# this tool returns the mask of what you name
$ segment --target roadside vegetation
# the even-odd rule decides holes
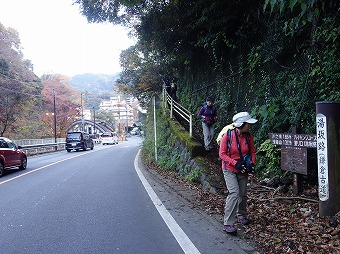
[[[340,59],[339,55],[340,39],[339,13],[340,4],[339,0],[274,0],[252,1],[226,0],[130,1],[125,0],[115,1],[107,0],[101,1],[75,0],[84,16],[91,22],[109,22],[126,26],[137,39],[137,43],[121,53],[120,62],[123,70],[116,85],[122,93],[134,94],[145,108],[149,106],[152,96],[160,94],[165,85],[174,79],[178,86],[177,97],[181,104],[195,114],[202,105],[207,96],[213,97],[219,113],[218,130],[230,123],[233,115],[240,111],[248,111],[260,120],[252,130],[258,151],[257,176],[259,180],[285,174],[279,166],[280,152],[268,139],[268,133],[289,133],[295,126],[299,133],[315,134],[315,102],[320,101],[340,101]],[[289,253],[337,253],[340,244],[333,240],[333,235],[339,236],[339,228],[318,218],[316,206],[299,203],[290,203],[285,206],[273,206],[270,197],[278,192],[273,189],[274,193],[260,199],[266,200],[259,204],[255,197],[252,201],[254,212],[262,215],[263,219],[257,230],[253,232],[253,238],[264,246],[266,253],[280,253],[284,250]],[[10,133],[18,131],[17,121],[41,119],[43,115],[37,116],[36,112],[50,111],[40,94],[43,89],[41,82],[33,73],[31,63],[23,59],[20,50],[20,41],[15,31],[0,26],[0,82],[1,87],[0,102],[0,136],[6,131]],[[160,153],[159,165],[168,171],[178,163],[176,152],[166,138],[169,131],[160,115],[160,129],[157,138]],[[144,158],[151,163],[155,162],[151,127],[145,129]],[[304,178],[305,184],[313,189],[316,183],[316,163],[309,163],[308,175]],[[283,235],[284,231],[294,234],[301,222],[304,230],[289,237]],[[77,110],[72,106],[80,104],[76,100],[66,106],[65,110]],[[197,117],[194,122],[196,130],[200,128],[200,122]],[[268,243],[280,245],[278,249],[270,248]],[[200,172],[193,172],[192,179],[199,177]],[[148,117],[146,125],[151,125],[152,117]],[[32,132],[32,123],[24,127]],[[264,190],[255,190],[261,197]],[[292,231],[286,230],[288,226],[294,226]],[[269,228],[270,223],[274,223],[278,226]],[[269,241],[268,237],[278,234]]]
[[[339,1],[327,0],[306,0],[296,1],[286,0],[242,1],[206,0],[152,1],[94,1],[92,5],[85,0],[77,0],[83,13],[90,22],[109,22],[126,25],[138,39],[137,44],[124,51],[121,55],[121,65],[123,69],[119,81],[119,86],[121,90],[135,95],[145,105],[149,105],[152,96],[161,92],[163,87],[174,79],[178,85],[177,98],[181,104],[195,114],[202,105],[207,96],[213,97],[219,113],[219,121],[215,129],[219,130],[231,122],[232,115],[240,111],[248,111],[259,119],[259,123],[252,128],[258,152],[257,179],[290,176],[280,169],[280,151],[271,144],[268,138],[268,133],[290,133],[295,126],[299,133],[312,134],[316,133],[315,122],[315,102],[320,101],[340,101],[339,14]],[[339,233],[333,225],[317,217],[317,206],[304,201],[293,202],[287,201],[285,206],[269,201],[272,196],[281,194],[276,188],[268,193],[263,189],[253,191],[263,200],[259,204],[256,195],[251,197],[254,220],[260,214],[263,219],[257,227],[246,229],[245,235],[255,240],[266,253],[336,253],[340,243],[334,240]],[[305,181],[305,187],[316,184],[316,163],[311,161]],[[159,159],[162,166],[167,169],[175,166],[176,158],[173,149],[169,148],[168,160]],[[223,205],[215,207],[214,202],[222,204],[214,197],[205,202],[209,208],[222,209]],[[149,160],[152,160],[152,139],[147,137],[147,131],[144,145],[149,146]],[[195,130],[200,128],[199,118],[195,118]],[[164,145],[159,136],[159,146]],[[310,187],[311,193],[317,192]]]
[[[332,101],[340,101],[339,40],[339,2],[331,0],[299,1],[280,0],[268,1],[225,1],[221,0],[205,1],[182,0],[178,1],[94,1],[76,0],[89,22],[108,22],[125,25],[138,40],[135,45],[122,52],[120,60],[123,70],[117,84],[122,92],[135,95],[144,106],[148,105],[152,96],[160,93],[163,87],[172,80],[176,81],[178,86],[177,97],[181,104],[195,114],[208,96],[213,97],[219,113],[218,130],[231,122],[231,117],[238,111],[249,111],[259,119],[259,123],[252,129],[260,156],[258,162],[262,177],[272,177],[281,171],[278,162],[279,154],[268,140],[268,132],[283,133],[291,132],[293,126],[297,127],[298,133],[315,134],[315,102],[327,100]],[[199,128],[199,119],[195,118],[195,126]],[[315,175],[315,169],[310,172]]]

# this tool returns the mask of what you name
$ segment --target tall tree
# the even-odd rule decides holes
[[[41,91],[42,87],[40,81],[33,71],[33,66],[29,60],[24,59],[21,49],[21,45],[18,32],[11,28],[7,28],[0,24],[0,90],[0,136],[1,136],[8,132],[8,136],[15,136],[15,131],[17,127],[16,122],[21,119],[30,116],[23,113],[27,107],[33,107],[41,100]]]
[[[44,131],[41,136],[53,136],[54,120],[54,110],[56,114],[56,129],[57,137],[64,137],[66,133],[68,126],[80,118],[81,102],[80,104],[81,97],[80,93],[74,88],[69,85],[69,78],[65,76],[59,75],[43,75],[42,80],[44,87],[42,92],[43,98],[43,105],[41,111],[41,115],[45,125]],[[54,96],[55,98],[55,110],[54,107]]]

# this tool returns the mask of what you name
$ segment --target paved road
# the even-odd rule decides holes
[[[238,239],[227,239],[223,233],[200,213],[193,210],[182,200],[150,175],[141,167],[137,156],[141,142],[140,137],[131,137],[129,141],[110,146],[97,145],[93,151],[61,152],[29,158],[28,167],[25,171],[12,171],[0,179],[0,217],[0,253],[132,253],[170,253],[250,253],[250,248],[241,245]]]

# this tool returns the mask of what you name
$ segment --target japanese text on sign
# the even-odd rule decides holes
[[[270,133],[270,138],[272,142],[272,144],[276,145],[291,146],[299,147],[316,148],[317,146],[317,138],[315,134],[304,134],[274,133]]]
[[[316,119],[317,135],[317,148],[318,168],[319,190],[319,200],[324,201],[328,200],[329,196],[329,192],[328,171],[328,165],[327,138],[327,134],[326,117],[322,114],[318,113]]]

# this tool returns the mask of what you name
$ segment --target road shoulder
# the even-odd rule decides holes
[[[175,175],[163,173],[163,174],[154,168],[144,165],[140,158],[138,161],[138,165],[144,176],[152,187],[166,208],[200,251],[202,253],[224,253],[227,251],[231,253],[259,253],[250,244],[239,237],[236,237],[225,234],[222,230],[223,224],[223,216],[216,214],[208,214],[200,204],[198,192],[184,184]]]

